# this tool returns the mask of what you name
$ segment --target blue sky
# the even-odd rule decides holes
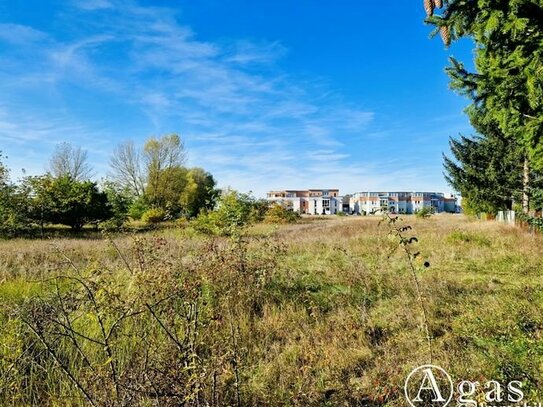
[[[107,175],[109,155],[119,141],[130,139],[141,145],[148,136],[179,133],[186,142],[190,166],[201,166],[213,173],[220,184],[262,196],[268,189],[338,187],[345,193],[371,189],[422,190],[450,191],[442,175],[442,152],[448,152],[448,137],[472,131],[462,111],[467,101],[451,92],[444,69],[451,54],[463,61],[471,61],[471,44],[465,41],[445,50],[439,38],[429,40],[430,27],[423,24],[424,12],[420,0],[395,2],[347,0],[338,3],[321,0],[63,0],[0,0],[0,149],[7,155],[13,176],[43,173],[49,156],[58,142],[67,141],[85,148],[98,176]]]

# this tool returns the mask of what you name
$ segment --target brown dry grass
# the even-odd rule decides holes
[[[114,242],[129,264],[136,268],[138,260],[134,239],[143,239],[150,264],[160,264],[161,280],[141,289],[152,290],[174,277],[170,270],[187,269],[199,281],[209,286],[211,302],[222,303],[222,309],[209,307],[210,320],[202,324],[205,356],[219,357],[232,351],[227,326],[234,327],[239,363],[241,405],[405,405],[402,395],[403,380],[411,369],[429,361],[420,313],[406,259],[395,242],[387,237],[387,227],[372,217],[330,217],[319,221],[305,221],[296,225],[257,225],[251,228],[242,247],[225,239],[210,239],[182,230],[169,229],[142,237],[127,236],[114,238]],[[528,400],[543,397],[543,341],[543,238],[517,228],[450,215],[439,215],[426,219],[405,216],[404,223],[413,226],[412,233],[420,239],[415,249],[421,252],[420,261],[429,260],[429,269],[417,263],[417,271],[426,299],[435,356],[434,361],[458,379],[522,380]],[[4,343],[17,342],[6,328],[13,323],[7,313],[8,304],[42,294],[44,289],[27,282],[63,272],[70,267],[62,253],[79,267],[109,270],[130,279],[123,271],[126,267],[116,248],[110,242],[98,240],[59,239],[50,241],[17,240],[0,242],[0,310]],[[221,397],[225,403],[235,405],[233,370],[226,363]],[[236,275],[240,268],[256,277],[239,285]],[[0,352],[0,366],[13,359]],[[58,400],[59,395],[51,394],[43,400]],[[27,333],[19,333],[19,341],[25,342]],[[31,391],[21,386],[18,391]]]

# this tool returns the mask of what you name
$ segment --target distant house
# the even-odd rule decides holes
[[[343,211],[343,207],[344,200],[339,194],[339,189],[311,189],[307,190],[290,190],[270,191],[267,195],[267,200],[272,203],[280,204],[292,210],[302,214],[325,215],[336,214]]]
[[[381,208],[387,208],[389,212],[398,213],[413,214],[426,207],[432,208],[435,213],[445,212],[454,213],[460,212],[457,203],[457,198],[452,195],[447,195],[437,192],[359,192],[354,194],[350,198],[349,206],[351,213],[363,213],[368,214],[380,212]]]
[[[303,214],[322,215],[336,214],[342,212],[353,214],[373,214],[381,212],[382,208],[386,208],[391,213],[413,214],[425,207],[431,207],[435,213],[445,212],[458,213],[460,209],[455,196],[436,192],[359,192],[351,195],[341,196],[338,189],[310,189],[306,190],[281,190],[268,192],[267,199],[270,203],[280,204],[289,209]]]

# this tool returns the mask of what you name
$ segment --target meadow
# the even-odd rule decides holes
[[[522,381],[526,399],[543,401],[543,237],[518,228],[456,215],[436,215],[424,220],[409,215],[391,224],[375,217],[323,217],[286,225],[256,224],[230,237],[203,236],[186,225],[135,234],[117,234],[91,238],[17,239],[0,241],[0,406],[326,406],[404,406],[403,382],[414,367],[431,362],[444,368],[456,379],[473,380]],[[417,237],[404,245],[397,231],[407,238]],[[413,272],[419,284],[420,294],[415,287]],[[421,301],[427,313],[426,320],[421,311]],[[427,344],[426,327],[432,342]]]

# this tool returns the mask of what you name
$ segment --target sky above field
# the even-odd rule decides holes
[[[221,185],[262,196],[269,189],[341,188],[342,194],[364,190],[431,190],[450,192],[442,173],[442,152],[448,153],[448,137],[472,133],[462,110],[468,101],[450,91],[444,69],[451,54],[464,62],[472,59],[471,44],[465,41],[445,50],[439,38],[429,39],[430,27],[425,25],[421,0],[391,2],[350,0],[338,2],[309,0],[0,0],[0,145],[14,176],[43,173],[55,145],[66,140],[87,150],[98,177],[107,175],[109,157],[115,145],[128,138],[141,145],[148,137],[176,133],[184,139],[188,152],[188,166],[201,166],[212,173]]]

